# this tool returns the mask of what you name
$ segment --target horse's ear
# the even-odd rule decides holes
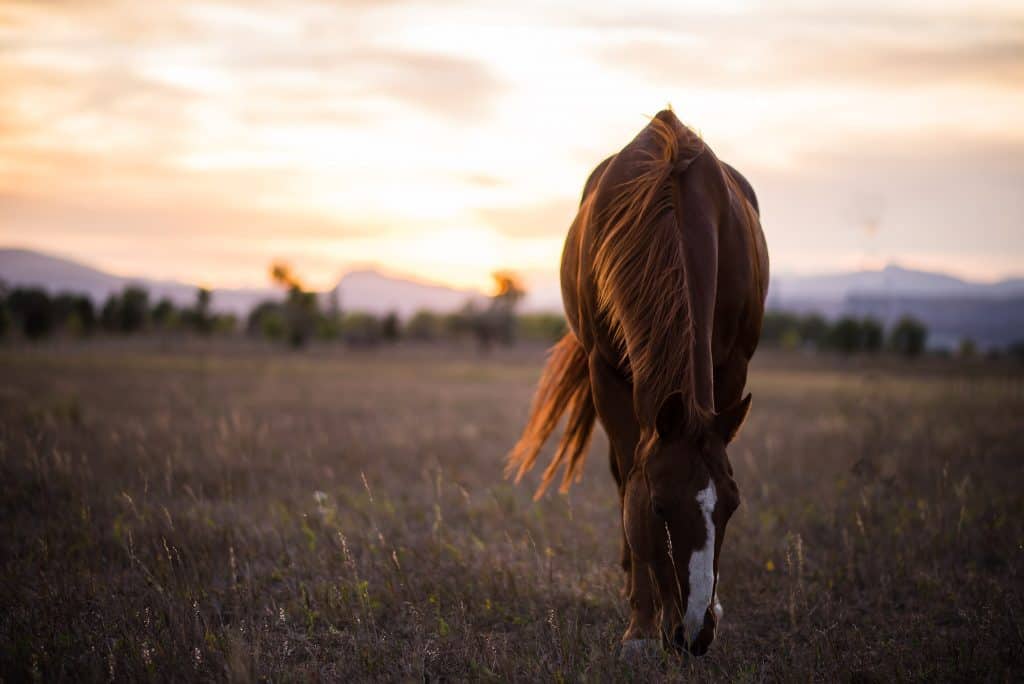
[[[656,428],[659,439],[663,441],[672,441],[678,439],[684,434],[686,418],[686,408],[681,392],[674,392],[665,399],[659,409],[656,420]]]
[[[725,444],[728,444],[735,438],[748,414],[751,403],[752,395],[748,393],[746,396],[733,406],[716,415],[714,419],[714,427],[716,432],[722,439]]]

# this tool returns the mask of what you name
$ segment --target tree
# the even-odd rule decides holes
[[[120,320],[120,330],[125,333],[133,333],[141,331],[148,326],[149,316],[148,292],[144,288],[129,286],[124,289],[121,297]]]
[[[966,337],[960,341],[957,351],[957,356],[962,359],[974,359],[978,354],[978,350],[975,342],[972,338]]]
[[[430,311],[424,310],[418,310],[407,323],[405,327],[405,335],[410,339],[421,341],[432,341],[437,339],[443,335],[443,322],[441,316]]]
[[[917,358],[924,352],[928,333],[927,328],[918,320],[910,316],[904,316],[895,324],[890,333],[888,346],[894,352],[908,358]]]
[[[2,297],[0,300],[0,339],[4,338],[8,335],[11,328],[11,316],[6,297]]]
[[[100,318],[101,327],[108,332],[119,332],[121,301],[120,295],[112,292],[105,301],[101,309]]]
[[[297,287],[293,287],[289,290],[285,305],[285,321],[287,329],[287,338],[291,347],[296,348],[304,346],[315,330],[318,313],[315,294],[303,291]]]
[[[271,340],[280,341],[285,337],[285,327],[283,311],[283,305],[278,302],[268,300],[259,303],[248,315],[246,329],[248,334],[255,337],[261,336]]]
[[[456,332],[469,331],[475,336],[481,350],[488,350],[495,340],[510,345],[514,340],[516,329],[516,307],[526,293],[517,277],[509,271],[497,271],[492,274],[496,293],[489,299],[486,307],[480,307],[472,300],[468,301],[453,322],[456,327]]]
[[[190,327],[201,335],[209,335],[214,329],[217,322],[212,314],[210,310],[212,295],[210,289],[202,288],[197,288],[196,295],[196,301],[193,307],[186,311],[186,319]]]
[[[342,326],[342,334],[346,343],[359,346],[373,346],[379,343],[382,337],[382,330],[381,321],[370,313],[362,312],[352,312],[344,316]]]
[[[381,336],[385,342],[392,343],[396,342],[400,339],[401,328],[398,316],[395,312],[389,312],[380,320]]]
[[[866,317],[860,322],[861,330],[861,349],[869,353],[876,353],[880,351],[883,345],[884,331],[880,322],[875,319],[870,317]]]
[[[810,314],[800,319],[798,328],[801,340],[803,344],[810,344],[819,349],[823,347],[828,334],[829,328],[827,321],[820,314]]]
[[[847,316],[839,319],[829,330],[825,338],[827,347],[845,354],[860,352],[876,353],[882,348],[883,336],[883,327],[876,319],[869,317],[858,319]]]
[[[787,312],[771,311],[765,313],[762,323],[762,327],[760,339],[765,345],[770,346],[781,344],[782,340],[792,331],[799,330],[800,320],[796,315]]]
[[[95,308],[89,296],[64,292],[54,296],[53,305],[55,325],[67,333],[74,336],[87,336],[93,333],[97,324],[97,318]]]
[[[539,313],[519,315],[517,321],[518,335],[524,339],[549,343],[555,342],[565,335],[568,329],[565,317],[559,314]]]
[[[286,298],[283,309],[283,315],[287,339],[290,346],[297,348],[305,345],[316,329],[319,312],[315,294],[305,291],[300,282],[288,265],[282,262],[277,262],[271,265],[271,277],[274,282],[287,290]]]
[[[861,350],[861,327],[859,322],[851,317],[842,317],[831,328],[827,336],[827,346],[844,354],[851,354]]]
[[[20,328],[25,337],[31,340],[37,340],[47,336],[53,331],[55,320],[53,302],[48,294],[42,288],[16,288],[9,295],[7,301],[12,317]]]
[[[180,317],[178,312],[172,301],[168,298],[164,297],[155,305],[151,313],[151,320],[158,329],[167,331],[177,327],[180,321]]]
[[[1020,340],[1012,343],[1007,347],[1007,351],[1010,357],[1021,363],[1024,363],[1024,340]]]
[[[146,290],[137,286],[126,286],[120,294],[112,293],[105,302],[100,314],[100,323],[106,331],[129,334],[141,331],[148,327],[150,319],[149,294]]]

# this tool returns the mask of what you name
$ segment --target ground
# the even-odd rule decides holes
[[[730,452],[744,500],[724,540],[720,591],[726,614],[707,657],[668,656],[630,665],[617,657],[628,610],[620,592],[618,509],[602,434],[597,432],[583,481],[568,494],[530,501],[537,476],[517,488],[502,479],[502,461],[524,421],[541,360],[540,350],[500,351],[486,357],[432,348],[290,353],[248,348],[97,343],[0,349],[0,680],[397,680],[426,679],[605,680],[620,679],[888,681],[894,679],[1009,681],[1024,669],[1024,461],[1024,375],[1019,368],[984,362],[864,360],[762,354],[752,373],[753,413]]]

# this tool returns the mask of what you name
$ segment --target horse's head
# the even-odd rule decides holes
[[[738,431],[749,409],[750,395],[713,418],[709,427],[696,434],[686,428],[685,410],[679,393],[667,399],[659,410],[655,431],[641,442],[626,488],[623,510],[625,533],[635,561],[632,572],[649,572],[661,607],[661,629],[663,641],[677,648],[687,648],[696,655],[704,654],[713,640],[722,609],[717,599],[719,557],[727,523],[741,501],[726,454],[726,447]]]

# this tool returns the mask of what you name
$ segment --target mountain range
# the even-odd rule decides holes
[[[151,301],[167,298],[179,306],[194,303],[198,286],[183,282],[114,275],[72,260],[25,249],[0,249],[0,279],[10,286],[37,286],[52,292],[66,291],[86,294],[97,303],[101,303],[110,295],[132,285],[143,287],[149,292]],[[481,292],[453,288],[442,285],[388,275],[371,268],[347,272],[332,289],[320,294],[327,295],[337,289],[339,304],[345,309],[384,313],[394,311],[404,318],[421,309],[452,311],[464,305],[468,300],[482,298]],[[215,310],[244,316],[261,301],[283,299],[281,289],[268,288],[222,288],[212,290],[211,306]]]
[[[1007,279],[994,283],[976,283],[944,274],[889,265],[881,269],[811,276],[774,276],[767,301],[770,309],[804,313],[819,313],[831,319],[841,315],[875,316],[888,325],[904,314],[914,315],[930,327],[932,345],[953,346],[963,337],[970,337],[983,346],[1000,346],[1024,338],[1024,278]],[[97,302],[133,283],[147,289],[153,301],[166,296],[180,306],[195,301],[196,286],[182,282],[113,275],[69,259],[23,249],[0,249],[0,279],[10,286],[39,286],[52,292],[69,291],[85,293]],[[394,311],[405,319],[421,308],[442,312],[457,310],[468,301],[485,297],[478,290],[460,289],[363,268],[345,273],[334,288],[343,309],[382,313]],[[282,298],[280,290],[269,288],[214,289],[212,300],[214,309],[244,315],[262,300]],[[560,297],[554,280],[532,288],[524,304],[525,309],[555,311],[560,309]]]

